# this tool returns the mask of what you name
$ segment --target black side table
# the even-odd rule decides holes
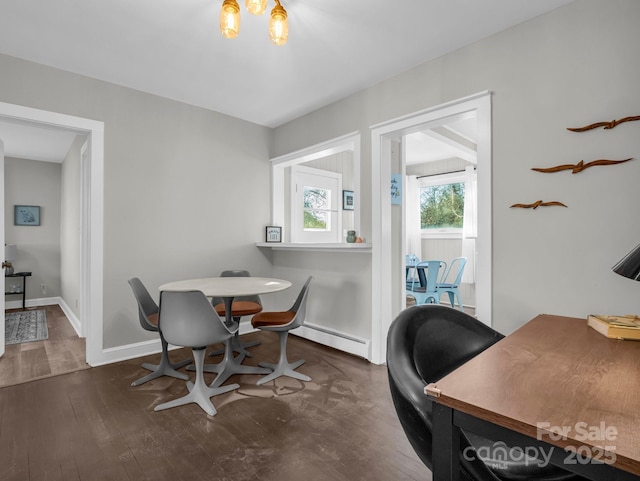
[[[7,292],[5,288],[5,295],[22,295],[22,309],[25,309],[26,293],[26,277],[29,277],[33,274],[30,272],[19,272],[11,274],[5,275],[5,278],[9,278],[22,277],[22,292]]]

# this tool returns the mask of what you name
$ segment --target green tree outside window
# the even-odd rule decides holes
[[[421,229],[463,228],[464,200],[464,183],[452,183],[425,187],[421,188],[420,196],[421,218]]]
[[[303,195],[304,211],[304,229],[321,230],[328,230],[328,211],[330,207],[330,191],[326,189],[305,186]]]

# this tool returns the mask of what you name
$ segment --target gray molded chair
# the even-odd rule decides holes
[[[262,311],[262,304],[259,295],[252,295],[250,296],[240,296],[234,299],[232,303],[232,315],[234,322],[239,324],[242,317],[256,314]],[[241,343],[238,329],[230,340],[233,351],[248,357],[254,356],[247,350],[247,348],[259,345],[260,341],[253,341]],[[251,277],[249,271],[245,270],[226,270],[221,272],[220,277]],[[216,311],[221,318],[225,318],[225,306],[222,298],[214,297],[211,301]],[[209,356],[224,354],[225,349],[210,351]]]
[[[191,362],[189,359],[173,364],[170,361],[168,354],[168,344],[158,326],[158,307],[141,281],[137,278],[131,278],[128,282],[131,287],[138,306],[140,324],[143,329],[149,331],[158,332],[161,340],[162,350],[160,362],[158,365],[143,362],[142,367],[153,372],[133,382],[131,386],[137,386],[156,378],[163,376],[168,376],[184,380],[189,379],[188,374],[177,372],[177,369],[183,367]]]
[[[294,304],[288,311],[278,312],[262,312],[255,315],[252,319],[252,327],[267,331],[273,331],[278,333],[280,342],[280,356],[279,360],[276,364],[261,362],[260,366],[272,369],[272,373],[265,376],[258,380],[257,385],[261,385],[282,376],[286,376],[305,381],[311,381],[310,377],[295,371],[300,366],[306,361],[300,360],[289,364],[286,353],[286,346],[289,331],[301,326],[304,322],[306,311],[306,305],[309,289],[309,285],[314,276],[310,276],[305,283],[300,292]]]
[[[413,449],[427,467],[432,470],[432,449],[437,440],[433,438],[433,419],[432,408],[433,400],[424,394],[424,386],[437,381],[503,338],[501,334],[466,313],[445,306],[433,305],[420,305],[402,311],[390,326],[387,339],[387,366],[390,391],[399,421]],[[516,448],[496,449],[493,441],[464,430],[460,440],[460,480],[467,481],[532,480],[559,481],[585,479],[560,468],[527,456],[523,451]],[[475,449],[475,456],[469,456],[469,449]]]
[[[180,398],[156,406],[154,411],[158,411],[191,403],[197,403],[209,416],[214,416],[217,412],[209,398],[231,391],[238,388],[238,383],[214,388],[207,386],[204,380],[203,368],[206,346],[212,344],[228,340],[234,334],[225,325],[224,321],[218,316],[210,302],[201,291],[189,291],[183,292],[163,291],[161,295],[159,325],[168,342],[180,346],[191,347],[196,371],[195,383],[187,382],[188,394]]]

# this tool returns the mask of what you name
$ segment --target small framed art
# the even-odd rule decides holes
[[[14,205],[14,225],[19,226],[40,226],[40,206]]]
[[[354,210],[355,205],[354,198],[354,192],[350,190],[343,190],[343,210]]]
[[[282,240],[282,227],[278,226],[267,226],[266,229],[266,242],[281,242]]]

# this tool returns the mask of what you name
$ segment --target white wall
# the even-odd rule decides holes
[[[271,274],[270,262],[254,245],[263,239],[264,226],[269,224],[269,129],[227,116],[0,54],[0,101],[103,121],[105,126],[104,235],[104,348],[115,347],[157,337],[140,329],[137,318],[137,307],[126,280],[134,276],[139,276],[157,299],[159,284],[178,279],[216,275],[223,269],[247,268],[255,275]],[[264,299],[265,305],[279,304],[275,294]]]
[[[86,136],[78,135],[72,144],[62,165],[61,210],[61,296],[67,305],[77,317],[80,317],[81,289],[80,282],[81,274],[80,209],[81,202],[80,195],[80,176],[81,148],[86,140]]]
[[[5,238],[6,244],[17,244],[18,256],[13,264],[15,272],[31,271],[33,276],[26,279],[26,299],[59,296],[61,292],[60,281],[60,209],[61,187],[61,164],[55,163],[6,157],[5,162]],[[33,205],[40,206],[41,226],[14,226],[14,205]],[[23,280],[6,278],[7,289],[13,283],[21,286]],[[7,297],[7,301],[22,301],[19,296]],[[41,284],[45,284],[46,290],[43,296],[40,288]]]
[[[269,158],[280,156],[357,130],[361,131],[361,233],[371,239],[371,143],[368,126],[485,90],[493,90],[493,256],[494,325],[506,334],[540,312],[584,316],[589,312],[640,312],[639,285],[610,273],[610,267],[640,240],[640,225],[633,220],[635,182],[639,175],[640,159],[621,166],[594,168],[580,174],[537,174],[530,167],[602,158],[640,157],[640,123],[624,124],[613,130],[576,134],[565,131],[566,127],[638,114],[640,61],[638,56],[640,3],[635,0],[577,0],[567,6],[425,64],[280,127],[273,131],[219,114],[10,57],[0,55],[0,101],[105,121],[105,233],[104,314],[105,348],[149,338],[137,327],[135,304],[125,280],[139,275],[155,295],[161,283],[186,277],[214,275],[223,269],[248,267],[256,275],[272,274],[297,282],[314,273],[315,305],[310,298],[310,316],[359,336],[370,337],[371,307],[370,255],[311,253],[266,253],[252,244],[263,239],[265,225],[269,224]],[[540,199],[563,200],[569,207],[523,211],[508,208],[513,203]],[[265,305],[287,306],[294,291],[265,297]]]
[[[371,216],[367,208],[371,182],[369,126],[486,90],[493,91],[493,324],[499,330],[507,334],[541,312],[583,317],[590,312],[640,312],[640,285],[611,273],[610,267],[640,241],[640,224],[634,220],[636,181],[640,174],[640,123],[624,124],[614,129],[575,134],[565,128],[639,114],[640,96],[637,80],[640,75],[640,58],[637,54],[640,32],[636,24],[640,14],[640,3],[635,0],[577,0],[571,4],[425,64],[280,127],[275,130],[272,156],[281,155],[358,129],[362,134],[362,232],[370,238]],[[532,172],[530,168],[606,158],[621,159],[628,157],[639,158],[621,166],[592,168],[580,174],[543,174]],[[539,200],[562,200],[569,208],[510,209],[513,203]],[[364,315],[350,321],[361,332],[370,320]]]

